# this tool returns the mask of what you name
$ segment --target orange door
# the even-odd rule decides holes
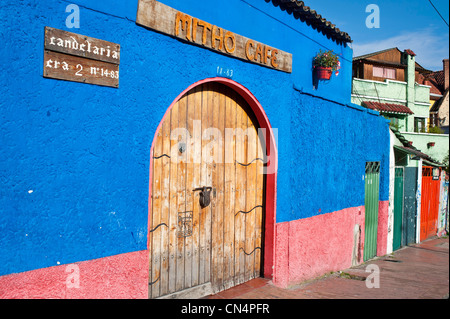
[[[252,118],[249,105],[227,86],[211,82],[194,88],[177,101],[163,121],[152,150],[152,183],[150,229],[150,244],[149,297],[154,298],[163,296],[178,297],[197,289],[202,294],[217,292],[260,276],[262,251],[262,235],[264,180],[263,170],[262,143],[258,137],[256,121]],[[210,203],[204,203],[209,194]]]
[[[440,182],[440,175],[436,174],[433,176],[433,167],[424,166],[422,169],[422,185],[421,192],[420,233],[420,241],[424,240],[435,235],[436,235],[437,229],[439,206]]]

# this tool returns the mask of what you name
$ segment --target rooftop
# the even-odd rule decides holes
[[[403,53],[401,50],[396,47],[392,47],[394,48],[390,48],[370,53],[354,57],[353,56],[353,61],[365,60],[365,61],[378,63],[390,65],[400,67],[406,67],[406,64],[402,64],[400,61],[396,62],[390,61],[386,61],[380,60],[376,58],[372,58],[380,54],[394,50],[396,50],[401,53]],[[428,73],[432,71],[423,68],[417,61],[415,62],[416,66],[416,70],[424,73]],[[403,52],[405,52],[410,55],[415,56],[417,55],[412,51],[413,50],[407,49]]]

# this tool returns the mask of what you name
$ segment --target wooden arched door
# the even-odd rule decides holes
[[[199,85],[182,96],[167,113],[157,134],[152,153],[151,206],[149,246],[150,255],[149,286],[149,298],[155,298],[163,296],[176,297],[194,297],[220,291],[260,276],[262,264],[263,245],[264,185],[264,134],[258,134],[258,126],[249,106],[234,90],[222,84],[212,82]],[[208,205],[208,192],[210,201]]]

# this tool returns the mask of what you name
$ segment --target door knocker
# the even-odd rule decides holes
[[[202,187],[193,189],[193,191],[201,191],[200,194],[199,203],[200,201],[200,206],[203,208],[208,207],[211,201],[211,200],[210,196],[212,188],[213,187],[209,187],[206,186]]]

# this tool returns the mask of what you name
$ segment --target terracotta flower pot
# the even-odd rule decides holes
[[[332,72],[332,68],[330,67],[315,67],[316,74],[318,79],[321,80],[328,80],[331,78]]]

